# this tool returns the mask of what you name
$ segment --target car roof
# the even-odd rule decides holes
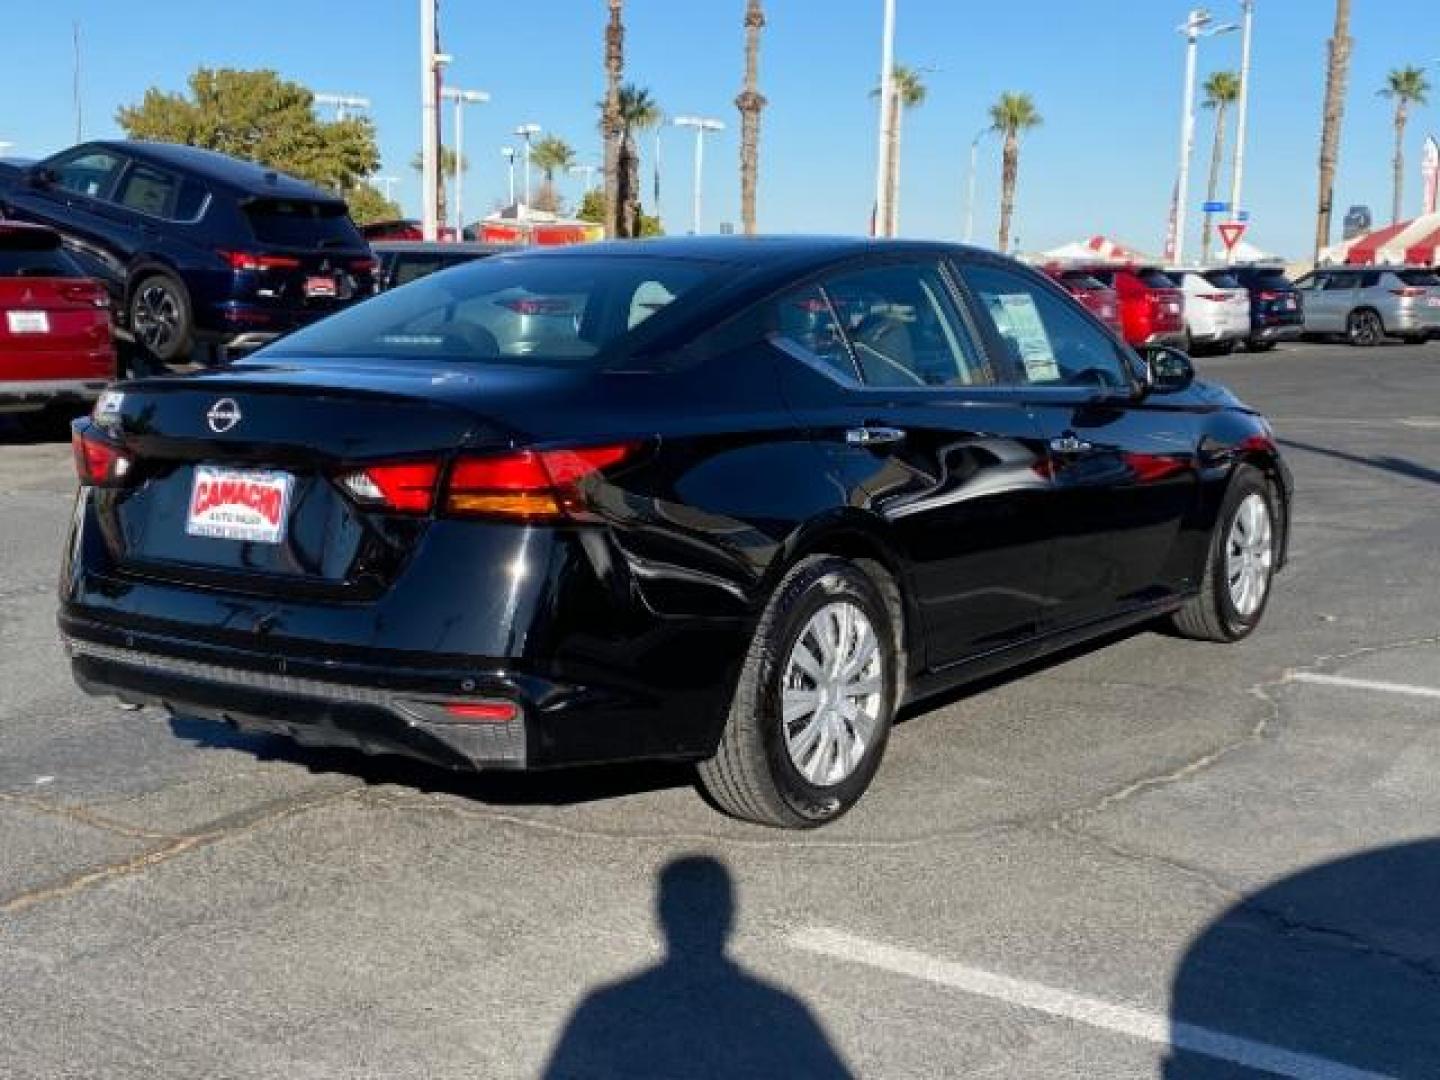
[[[253,162],[245,161],[204,148],[178,144],[137,140],[106,140],[83,144],[117,151],[154,165],[183,170],[213,183],[223,185],[240,194],[255,197],[287,198],[331,202],[341,201],[333,194],[292,176]]]
[[[377,252],[390,252],[402,254],[429,254],[488,255],[517,250],[513,245],[478,242],[421,241],[406,240],[375,240],[370,242],[371,249]]]

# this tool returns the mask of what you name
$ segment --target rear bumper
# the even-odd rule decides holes
[[[1253,326],[1249,336],[1250,340],[1266,342],[1299,339],[1304,332],[1303,321],[1298,319],[1296,321],[1285,323],[1258,323]]]
[[[1184,346],[1186,339],[1186,332],[1182,329],[1157,331],[1149,334],[1140,344],[1148,346],[1155,345]]]
[[[23,381],[0,381],[0,412],[15,412],[36,410],[58,401],[94,401],[110,382],[105,379],[79,378]]]
[[[196,335],[201,341],[236,349],[256,348],[368,298],[370,292],[320,307],[292,307],[274,303],[264,304],[238,300],[225,300],[201,309],[197,315]]]

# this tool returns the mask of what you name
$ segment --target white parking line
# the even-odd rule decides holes
[[[1309,672],[1296,672],[1290,676],[1293,681],[1407,695],[1420,697],[1440,699],[1440,689],[1421,685],[1345,677]]]
[[[793,932],[788,941],[794,948],[838,960],[863,965],[958,990],[1140,1040],[1206,1056],[1241,1066],[1299,1080],[1389,1080],[1382,1074],[1359,1069],[1326,1059],[1184,1023],[1171,1023],[1165,1016],[978,969],[825,927],[806,927]]]

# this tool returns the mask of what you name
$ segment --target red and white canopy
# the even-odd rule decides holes
[[[1357,265],[1382,264],[1386,263],[1432,265],[1440,264],[1440,213],[1433,213],[1377,229],[1326,249],[1324,262]]]
[[[1101,235],[1095,235],[1086,239],[1076,240],[1056,248],[1041,253],[1040,260],[1057,262],[1076,261],[1101,262],[1136,265],[1157,263],[1156,258]]]

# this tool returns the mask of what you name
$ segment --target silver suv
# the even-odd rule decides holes
[[[1430,269],[1392,266],[1365,267],[1323,267],[1297,281],[1295,287],[1303,293],[1304,333],[1320,335],[1343,334],[1351,344],[1365,346],[1377,344],[1388,335],[1419,343],[1432,336],[1440,336],[1440,276]]]

